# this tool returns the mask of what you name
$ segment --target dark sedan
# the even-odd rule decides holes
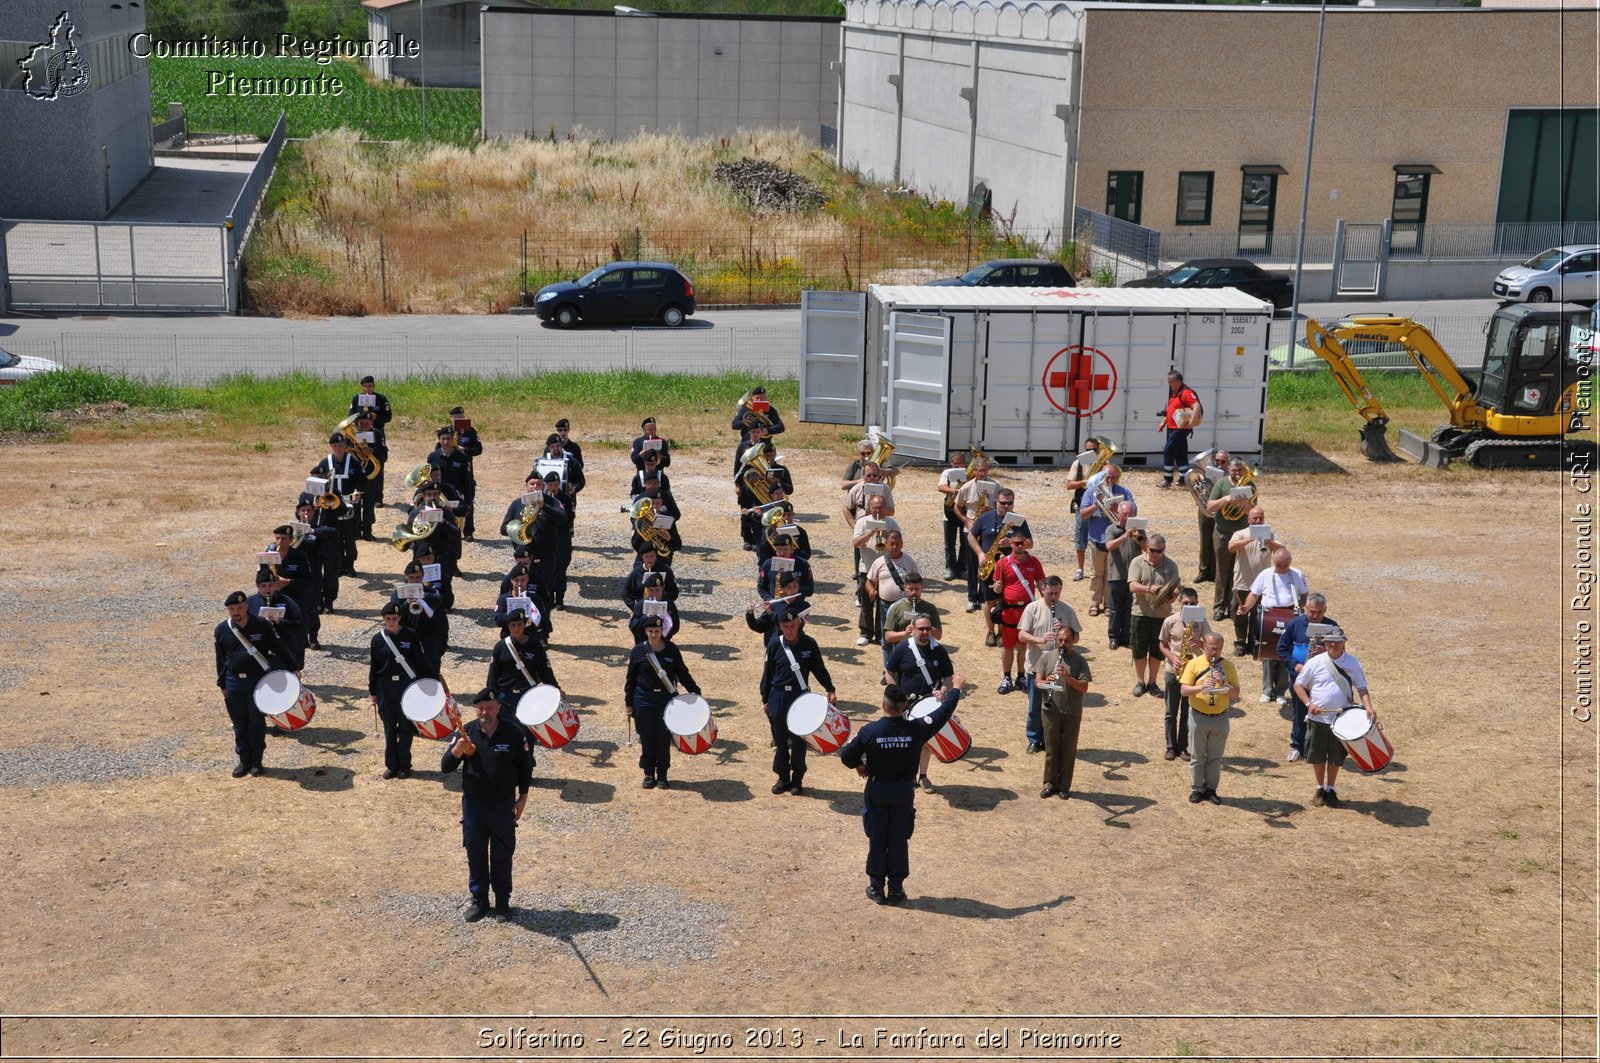
[[[537,317],[567,329],[581,322],[593,323],[657,321],[669,327],[679,327],[695,310],[694,289],[691,281],[669,263],[631,261],[608,263],[575,280],[549,284],[539,289],[534,304]]]
[[[1289,307],[1293,300],[1293,282],[1288,274],[1264,270],[1249,260],[1228,258],[1193,259],[1169,270],[1124,283],[1123,288],[1235,288],[1255,297],[1270,301],[1276,309]]]
[[[1075,287],[1075,281],[1069,270],[1061,263],[1049,260],[1004,259],[986,262],[958,277],[929,282],[929,286],[990,286],[1064,288]]]

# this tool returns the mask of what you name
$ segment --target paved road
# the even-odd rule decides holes
[[[547,327],[530,315],[416,315],[304,320],[194,316],[0,318],[0,348],[157,380],[198,384],[237,371],[270,374],[296,369],[320,375],[357,375],[368,372],[391,379],[420,373],[520,374],[555,368],[642,369],[704,373],[736,371],[769,378],[798,376],[800,335],[798,310],[716,310],[696,315],[684,328],[584,329],[566,332]],[[1326,320],[1352,313],[1393,313],[1418,317],[1436,327],[1442,341],[1468,364],[1478,358],[1483,325],[1497,304],[1488,299],[1417,302],[1317,303],[1301,308],[1306,315]],[[1274,325],[1274,342],[1287,343],[1288,321],[1283,317]]]

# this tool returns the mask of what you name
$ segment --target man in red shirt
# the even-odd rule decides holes
[[[1011,554],[998,560],[995,566],[993,588],[1002,597],[1000,619],[1003,675],[998,693],[1005,694],[1015,689],[1025,689],[1023,676],[1026,653],[1017,651],[1019,641],[1018,626],[1023,609],[1040,594],[1046,574],[1042,563],[1030,553],[1033,542],[1029,537],[1013,539]]]
[[[1178,466],[1187,463],[1191,433],[1201,424],[1203,409],[1196,393],[1184,384],[1182,373],[1174,369],[1168,373],[1169,395],[1163,419],[1163,426],[1167,433],[1163,456],[1163,476],[1162,489],[1171,489]]]

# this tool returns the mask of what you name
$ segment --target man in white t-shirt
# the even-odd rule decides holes
[[[1334,783],[1347,752],[1342,742],[1334,735],[1332,726],[1342,711],[1358,700],[1375,724],[1377,717],[1362,666],[1353,655],[1345,652],[1346,637],[1341,629],[1335,627],[1321,638],[1325,651],[1309,658],[1295,683],[1296,691],[1308,706],[1306,759],[1313,767],[1318,787],[1312,803],[1317,806],[1341,807]]]
[[[875,603],[875,630],[878,641],[882,644],[883,658],[887,662],[890,646],[883,638],[884,621],[890,606],[905,596],[905,580],[910,576],[921,576],[920,566],[911,555],[904,553],[902,534],[898,530],[888,532],[885,537],[885,551],[874,560],[866,575],[866,590]]]
[[[858,647],[882,640],[877,637],[876,608],[866,589],[867,575],[873,564],[884,551],[884,544],[890,532],[899,533],[902,529],[894,518],[886,515],[887,504],[884,496],[867,496],[861,515],[856,520],[853,527],[852,544],[855,549],[858,611]]]
[[[1264,609],[1292,608],[1298,612],[1302,607],[1308,588],[1302,573],[1291,566],[1292,558],[1288,549],[1280,546],[1272,554],[1272,566],[1257,574],[1240,609],[1242,615],[1250,616],[1259,604]],[[1292,676],[1287,662],[1272,658],[1261,660],[1262,686],[1261,703],[1276,701],[1286,703]],[[1275,647],[1280,632],[1258,630],[1257,637]]]

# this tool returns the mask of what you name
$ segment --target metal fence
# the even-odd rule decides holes
[[[1594,242],[1600,239],[1600,222],[1574,222],[1563,225],[1555,223],[1455,225],[1396,226],[1387,254],[1392,258],[1494,260],[1527,257],[1542,250],[1565,243]],[[1168,266],[1194,258],[1231,257],[1282,266],[1294,263],[1300,233],[1293,229],[1271,233],[1265,249],[1240,250],[1238,233],[1230,231],[1181,231],[1157,233],[1161,261]],[[1337,232],[1306,232],[1305,262],[1325,265],[1334,261],[1337,251]],[[1102,247],[1097,238],[1096,251]],[[1116,253],[1115,246],[1105,250]]]
[[[237,269],[242,251],[254,227],[269,184],[275,171],[277,162],[287,138],[286,113],[280,112],[273,131],[223,222],[229,238],[228,250],[230,267]]]
[[[9,281],[11,308],[24,310],[193,311],[226,311],[229,305],[230,277],[225,236],[221,226],[146,223],[13,221],[0,224]]]
[[[1461,369],[1480,370],[1485,352],[1487,319],[1482,316],[1445,315],[1408,315],[1413,320],[1427,328]],[[1268,327],[1269,366],[1275,370],[1325,370],[1326,364],[1306,345],[1304,317],[1295,323],[1286,318],[1274,319]],[[1360,369],[1390,369],[1415,371],[1415,364],[1401,348],[1361,341],[1346,344],[1345,349]]]

